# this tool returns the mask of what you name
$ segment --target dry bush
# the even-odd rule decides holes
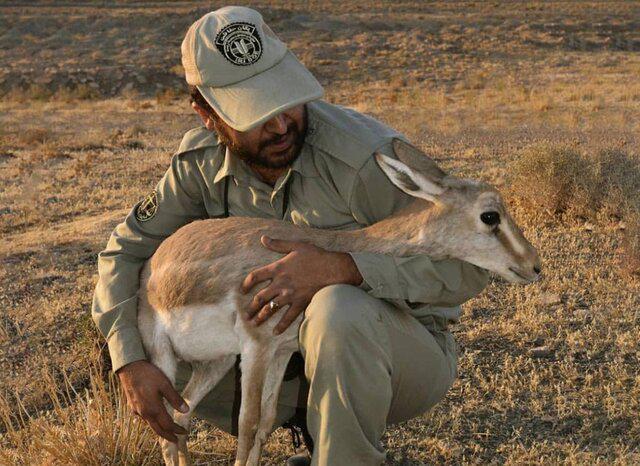
[[[147,131],[140,125],[135,125],[123,131],[124,130],[119,129],[113,132],[109,139],[109,141],[113,146],[128,149],[143,149],[146,145],[141,141],[134,137],[139,136]]]
[[[43,144],[52,140],[55,139],[55,135],[50,129],[46,128],[35,127],[33,128],[29,128],[19,133],[18,138],[18,142],[26,146],[31,146],[35,144]]]
[[[49,372],[45,377],[50,388],[49,395],[52,409],[45,413],[30,413],[19,400],[11,400],[6,396],[0,396],[0,428],[5,432],[0,439],[0,464],[29,465],[60,464],[74,466],[101,466],[107,464],[136,465],[160,464],[159,450],[156,446],[157,436],[138,419],[132,415],[115,383],[114,377],[111,373],[107,382],[102,379],[100,369],[93,367],[89,387],[79,394],[65,376],[63,392],[58,392],[54,376]]]
[[[52,97],[53,93],[52,89],[48,86],[45,86],[37,84],[34,84],[24,91],[24,98],[28,101],[47,101]]]
[[[590,154],[579,151],[576,147],[546,144],[528,148],[510,167],[511,178],[510,183],[512,194],[519,204],[534,216],[544,213],[549,217],[565,221],[586,220],[603,224],[622,221],[626,224],[622,252],[623,269],[631,273],[640,273],[640,162],[618,148],[605,148]]]
[[[635,211],[629,215],[624,239],[621,246],[620,255],[620,264],[622,271],[630,275],[640,275],[640,211]]]
[[[71,158],[71,156],[61,147],[57,144],[53,143],[42,143],[37,146],[30,154],[29,158],[31,162],[39,163],[40,164],[49,161],[58,161]]]
[[[512,189],[516,197],[527,205],[551,214],[555,217],[567,219],[571,218],[588,219],[592,221],[611,219],[618,220],[637,210],[640,186],[640,164],[626,153],[617,149],[604,149],[590,155],[580,152],[576,147],[556,145],[540,145],[528,148],[510,167]]]
[[[576,205],[576,200],[580,198],[583,191],[582,184],[589,167],[576,148],[565,146],[544,145],[531,147],[523,152],[522,156],[515,161],[510,168],[511,177],[510,181],[515,197],[529,207],[556,215],[563,213],[569,208]]]
[[[66,102],[73,102],[79,100],[93,100],[99,98],[100,94],[98,90],[93,88],[86,84],[80,84],[70,87],[64,86],[60,86],[51,97],[51,100]]]
[[[166,88],[158,91],[155,96],[157,105],[168,105],[170,104],[179,98],[183,98],[186,92],[172,88]]]

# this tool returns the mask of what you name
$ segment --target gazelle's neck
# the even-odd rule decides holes
[[[434,221],[439,212],[436,206],[421,200],[417,200],[393,215],[362,229],[346,231],[323,231],[328,233],[322,240],[322,246],[330,250],[347,252],[352,251],[358,251],[387,254],[397,256],[405,256],[419,254],[427,254],[435,258],[444,257],[448,254],[443,254],[443,245],[439,244],[438,223]]]

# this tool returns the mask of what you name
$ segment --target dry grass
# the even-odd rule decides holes
[[[155,465],[160,461],[155,434],[129,411],[112,373],[105,382],[99,368],[93,367],[89,373],[89,385],[85,390],[78,391],[66,376],[62,376],[63,381],[61,385],[52,373],[44,374],[44,380],[53,387],[62,385],[60,391],[52,390],[48,392],[50,408],[42,412],[32,412],[19,400],[0,396],[0,417],[6,430],[2,438],[3,448],[0,452],[0,463],[5,464],[25,465],[40,464],[62,464],[72,466],[100,466],[108,464],[135,465]]]
[[[640,318],[639,239],[638,175],[640,156],[640,60],[637,56],[639,4],[632,2],[507,2],[425,3],[343,2],[305,3],[280,0],[258,5],[269,22],[325,85],[328,100],[368,112],[402,131],[452,172],[498,184],[530,240],[540,249],[545,279],[528,287],[515,287],[494,279],[483,294],[465,305],[462,322],[453,329],[460,344],[460,376],[445,400],[427,415],[388,429],[384,439],[390,464],[640,464],[640,344],[637,337]],[[155,440],[127,412],[113,383],[95,368],[97,340],[89,312],[96,271],[96,257],[116,223],[161,177],[184,132],[198,123],[177,83],[179,44],[186,26],[207,8],[170,2],[142,8],[124,2],[110,9],[79,6],[0,7],[0,22],[13,31],[0,36],[0,60],[5,66],[0,77],[0,250],[0,408],[0,464],[156,464],[160,455]],[[228,464],[233,458],[235,441],[200,421],[191,438],[197,464]],[[268,441],[265,464],[281,464],[291,452],[286,433],[279,431]],[[130,72],[124,63],[146,72],[139,83],[135,77],[118,78],[118,72]],[[98,88],[79,81],[92,73],[102,79]],[[48,85],[35,82],[48,68],[52,80]],[[67,76],[75,74],[78,84],[66,84]]]

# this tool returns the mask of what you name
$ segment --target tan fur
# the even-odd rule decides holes
[[[163,242],[143,270],[139,316],[139,322],[144,344],[152,360],[173,380],[176,359],[202,358],[201,353],[209,351],[212,361],[197,360],[193,377],[185,391],[186,395],[208,391],[219,379],[220,366],[226,371],[238,351],[242,356],[242,397],[236,465],[258,464],[261,446],[272,427],[275,411],[275,400],[286,363],[297,346],[297,328],[300,318],[282,335],[274,337],[271,332],[279,316],[273,316],[261,327],[250,326],[242,316],[255,292],[244,295],[239,292],[240,284],[250,271],[277,260],[281,255],[267,249],[260,244],[262,234],[273,238],[309,242],[331,251],[364,251],[400,256],[427,254],[434,259],[459,258],[496,272],[509,280],[524,283],[537,279],[539,266],[537,252],[526,240],[507,212],[499,193],[488,184],[448,177],[431,162],[415,163],[425,168],[422,173],[403,166],[386,165],[382,157],[379,162],[392,181],[418,198],[404,209],[390,217],[363,229],[351,231],[322,230],[298,226],[278,220],[236,217],[197,221],[183,227]],[[177,446],[162,444],[166,464],[189,464],[185,440]],[[494,231],[479,221],[480,213],[493,210],[501,215],[501,222]],[[220,319],[211,314],[217,328],[203,328],[197,321],[212,312],[220,312]],[[176,414],[176,418],[186,427],[190,416]],[[191,356],[190,344],[198,345],[199,356]],[[404,156],[408,159],[416,155],[410,149]],[[191,401],[197,404],[200,400],[196,394]],[[430,191],[415,191],[421,186]],[[226,343],[216,343],[226,337]],[[233,309],[228,308],[231,298]]]

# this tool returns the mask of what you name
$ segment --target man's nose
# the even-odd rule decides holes
[[[285,119],[285,117],[282,113],[275,116],[266,122],[265,126],[268,131],[277,134],[285,134],[287,130],[287,125]]]

